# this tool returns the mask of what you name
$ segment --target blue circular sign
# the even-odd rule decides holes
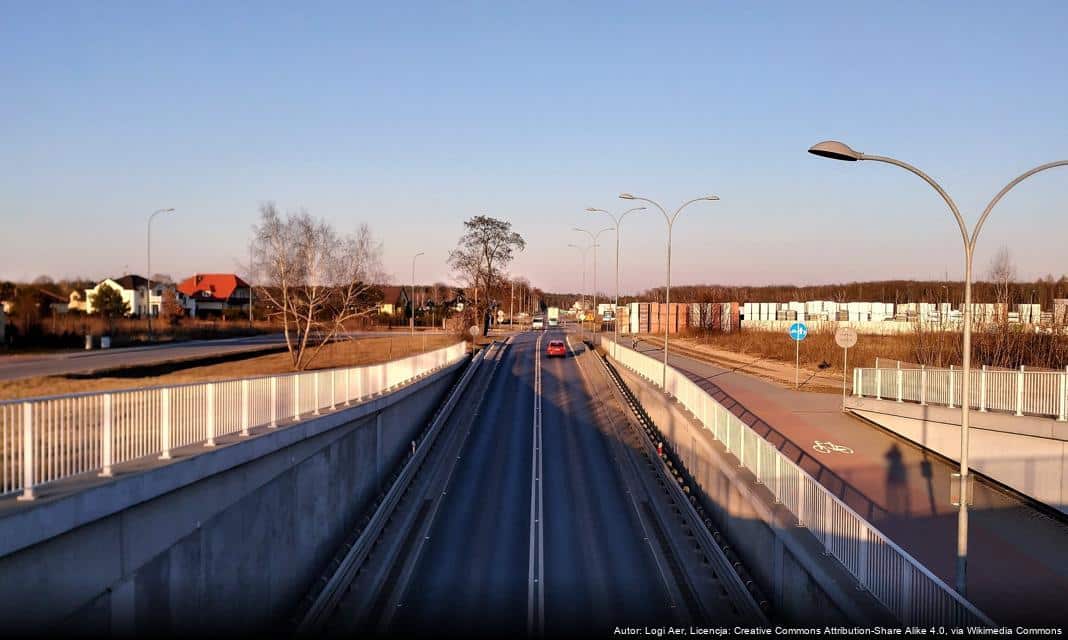
[[[796,341],[801,341],[807,338],[808,330],[805,324],[801,322],[794,322],[789,329],[789,334],[792,339]]]

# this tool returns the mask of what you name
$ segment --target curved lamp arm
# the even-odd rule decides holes
[[[698,197],[685,202],[677,209],[672,217],[671,221],[672,225],[676,219],[683,209],[692,204],[699,201],[712,200],[719,200],[718,196],[710,195],[711,196]]]
[[[618,229],[625,216],[633,212],[646,210],[646,207],[634,207],[622,212],[618,217],[609,211],[598,208],[589,207],[585,211],[594,213],[599,212],[609,215]]]
[[[626,194],[622,194],[618,197],[624,199],[642,201],[651,204],[660,210],[668,224],[670,225],[673,221],[664,208],[657,202],[647,198]]]
[[[1068,166],[1068,160],[1064,160],[1047,163],[1034,168],[1020,175],[1009,183],[992,199],[983,212],[976,225],[973,231],[971,239],[971,243],[974,247],[981,229],[989,215],[998,202],[1012,189],[1021,182],[1035,174],[1053,168],[1063,166]]]
[[[966,224],[956,204],[944,189],[933,179],[915,166],[893,158],[858,153],[859,159],[864,160],[869,160],[891,164],[903,168],[920,177],[936,190],[949,207],[955,218],[962,236],[962,240],[969,249],[973,246],[969,237]]]

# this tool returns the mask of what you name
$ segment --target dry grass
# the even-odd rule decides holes
[[[112,390],[258,376],[292,372],[289,353],[283,352],[205,366],[184,368],[178,363],[173,365],[174,371],[160,375],[139,378],[121,377],[80,378],[63,376],[47,376],[0,382],[0,400],[92,391]],[[365,337],[336,343],[326,346],[309,369],[321,369],[372,364],[401,358],[427,350],[432,350],[453,344],[457,341],[455,337],[441,334],[417,335],[413,338],[405,334],[386,337]]]
[[[754,376],[787,387],[793,388],[795,376],[793,347],[791,343],[788,362],[777,348],[756,349],[753,344],[735,339],[725,346],[713,340],[706,341],[685,337],[673,337],[671,341],[673,352],[713,363],[726,369]],[[820,360],[811,362],[802,357],[800,377],[802,391],[835,392],[841,387],[841,369],[819,368]],[[643,336],[646,345],[652,347],[662,347],[662,335],[656,336]],[[755,344],[774,347],[759,340]],[[853,369],[852,352],[849,364]]]
[[[717,333],[688,337],[687,342],[750,357],[793,363],[795,358],[795,342],[785,333],[741,330],[733,333]],[[874,366],[876,357],[894,360],[913,361],[911,345],[913,337],[905,335],[887,336],[860,336],[856,345],[849,352],[849,368]],[[843,365],[843,350],[835,342],[833,332],[823,331],[810,333],[800,345],[799,354],[801,366],[814,369],[825,363],[831,365],[824,369],[841,373]]]
[[[856,346],[849,350],[849,367],[873,367],[877,357],[883,363],[899,361],[936,367],[945,367],[962,362],[962,338],[960,333],[948,331],[926,331],[921,333],[879,336],[860,335]],[[1063,369],[1068,363],[1068,336],[1031,333],[1009,326],[994,330],[973,333],[973,361],[993,367],[1016,368],[1022,365],[1032,368]],[[794,341],[785,333],[743,330],[733,333],[712,333],[687,337],[692,343],[750,356],[793,363],[795,355]],[[828,370],[841,372],[843,364],[843,350],[835,343],[833,330],[810,333],[800,346],[800,365],[815,368],[824,363],[829,365]]]
[[[16,317],[12,326],[15,330],[12,345],[2,351],[9,353],[26,353],[49,352],[83,348],[85,335],[92,335],[98,344],[101,335],[110,335],[113,347],[130,346],[149,343],[147,319],[133,318],[114,319],[110,323],[104,318],[79,314],[71,314],[40,319],[29,329]],[[272,323],[260,321],[251,324],[246,320],[182,319],[174,324],[156,318],[153,323],[154,343],[162,342],[239,337],[279,331],[280,327]]]

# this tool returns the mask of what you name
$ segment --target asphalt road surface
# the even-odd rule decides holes
[[[229,339],[186,341],[149,346],[120,348],[105,350],[77,351],[43,355],[10,356],[0,357],[0,381],[32,377],[84,373],[126,366],[156,364],[181,360],[254,351],[284,344],[284,337],[281,333]],[[398,330],[390,332],[351,332],[350,336],[360,335],[407,336],[407,331]]]
[[[574,356],[547,359],[542,352],[550,337],[563,339],[563,332],[552,331],[539,340],[539,333],[520,334],[506,351],[465,444],[458,463],[398,610],[392,615],[392,632],[461,636],[476,635],[526,634],[532,623],[550,636],[586,632],[609,636],[615,626],[663,625],[674,621],[668,589],[647,542],[612,455],[609,431],[602,423]],[[534,398],[540,389],[540,424]],[[536,373],[539,343],[541,376]],[[541,451],[540,465],[535,463],[535,451]]]

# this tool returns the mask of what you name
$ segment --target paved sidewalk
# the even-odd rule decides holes
[[[671,365],[687,373],[727,407],[801,465],[809,473],[947,583],[955,585],[957,509],[949,503],[950,475],[957,467],[888,432],[841,411],[841,395],[799,392],[689,357],[670,355]],[[1068,608],[1063,604],[1068,588],[1068,525],[976,478],[974,505],[970,511],[968,598],[998,623],[1032,626],[1040,623],[1068,625]],[[814,441],[827,441],[852,449],[853,453],[821,453],[813,448]],[[662,350],[643,341],[638,351],[662,358]]]

